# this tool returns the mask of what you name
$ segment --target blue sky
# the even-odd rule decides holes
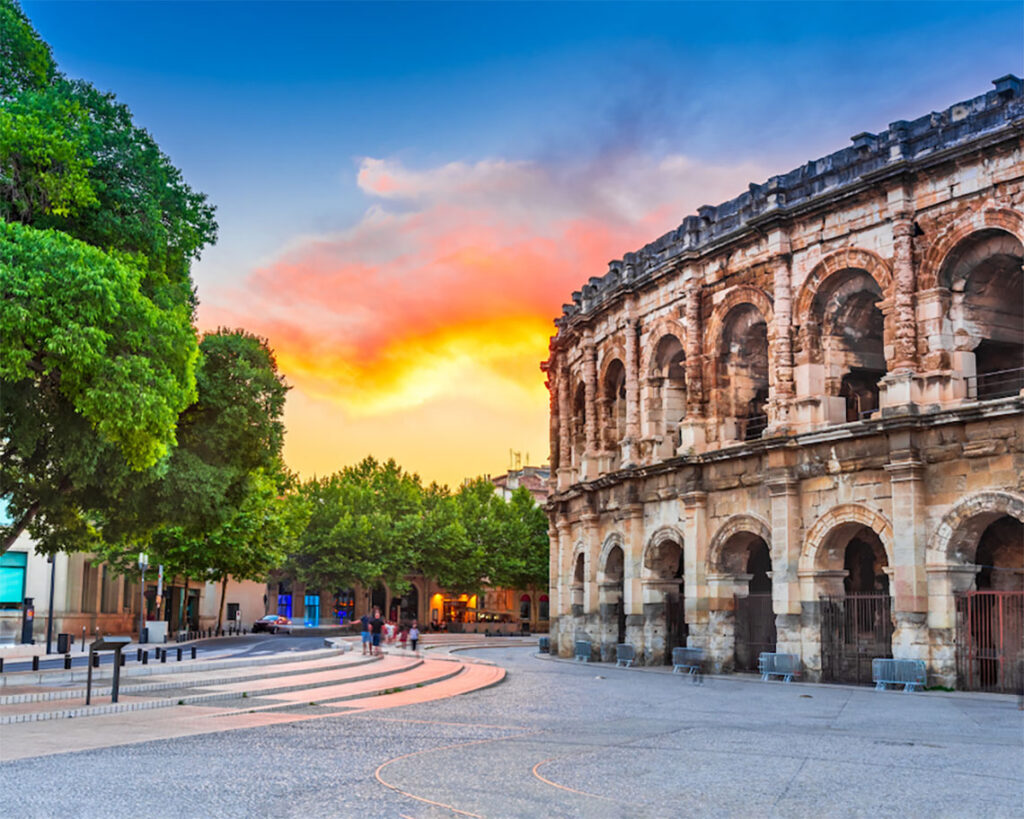
[[[385,277],[438,278],[487,299],[488,277],[501,277],[503,257],[518,254],[536,264],[521,282],[540,293],[528,305],[548,326],[573,288],[603,270],[603,263],[672,228],[693,208],[737,195],[754,182],[845,146],[851,134],[922,115],[987,91],[999,75],[1024,72],[1024,6],[1020,3],[355,3],[74,2],[24,0],[25,10],[67,74],[116,92],[197,188],[219,208],[220,240],[195,268],[203,322],[238,322],[268,335],[295,386],[289,405],[290,461],[299,471],[324,473],[363,455],[350,442],[452,483],[469,474],[498,471],[509,448],[545,452],[547,402],[535,363],[546,356],[545,328],[530,331],[541,340],[530,347],[507,325],[522,361],[491,351],[494,361],[533,380],[521,390],[476,369],[466,339],[486,338],[483,324],[459,341],[407,304],[409,315],[428,328],[402,342],[419,345],[405,355],[388,349],[368,328],[394,317],[373,312]],[[439,393],[427,380],[457,370],[456,362],[490,393]],[[408,370],[363,391],[369,375],[400,360]],[[539,260],[537,247],[564,248],[572,239],[575,250]],[[479,431],[453,455],[452,435],[465,440],[467,424]],[[474,242],[461,241],[458,219],[469,220]],[[300,354],[333,361],[333,370],[315,367]],[[394,250],[375,230],[394,225]],[[446,254],[454,245],[460,267],[453,273]],[[300,285],[313,293],[307,302],[292,297]],[[500,241],[504,231],[519,238],[515,249]],[[375,427],[366,407],[384,408]],[[528,278],[546,275],[550,293]],[[460,313],[450,326],[466,329],[468,318]],[[411,430],[396,442],[396,424]],[[360,275],[373,285],[359,291]]]

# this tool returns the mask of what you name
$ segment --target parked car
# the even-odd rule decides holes
[[[292,629],[292,625],[291,620],[286,617],[279,615],[270,614],[254,622],[252,631],[254,633],[262,631],[266,631],[270,633],[286,632],[290,633]]]

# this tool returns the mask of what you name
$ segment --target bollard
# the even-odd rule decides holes
[[[183,654],[183,650],[181,647],[177,647],[177,654],[176,658],[179,663],[182,659]]]
[[[92,653],[91,656],[91,663],[94,668],[99,668],[100,664],[100,655],[97,653]]]
[[[32,671],[39,671],[39,659],[38,655],[34,655],[32,659]]]
[[[85,650],[86,626],[82,626],[82,634],[81,651],[84,652]]]
[[[146,650],[142,652],[142,661],[143,665],[147,665],[149,660],[149,652],[150,651]]]
[[[142,658],[142,649],[138,647],[137,652],[137,661],[141,662]]]
[[[196,646],[193,645],[191,648],[191,659],[196,659],[196,652],[197,654]]]
[[[0,673],[3,673],[3,659],[4,658],[0,657]]]
[[[165,649],[161,649],[160,652],[160,662],[162,663],[166,663],[167,659],[167,650]]]
[[[124,667],[126,663],[126,657],[123,653],[119,652],[118,651],[119,661],[119,666]]]
[[[66,653],[64,656],[64,670],[70,670],[72,666],[72,658],[70,653]]]

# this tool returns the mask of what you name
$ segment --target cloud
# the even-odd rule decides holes
[[[267,335],[289,380],[308,395],[340,405],[350,418],[391,414],[434,401],[463,400],[483,407],[546,406],[539,367],[562,303],[591,276],[604,274],[608,262],[670,230],[699,205],[724,200],[765,174],[753,165],[707,166],[680,155],[651,156],[626,152],[618,157],[556,165],[520,160],[493,159],[414,169],[395,159],[365,158],[359,164],[355,182],[372,203],[358,223],[334,233],[297,238],[275,260],[251,273],[242,289],[208,293],[199,314],[205,326],[240,324]]]

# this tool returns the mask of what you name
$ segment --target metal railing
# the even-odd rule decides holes
[[[747,417],[744,424],[744,441],[758,440],[768,425],[768,415],[756,415]]]
[[[759,655],[759,670],[763,681],[767,681],[773,676],[782,677],[784,683],[791,682],[794,676],[798,676],[800,672],[800,658],[795,654],[763,652]]]
[[[872,678],[876,685],[876,690],[885,691],[887,685],[904,685],[904,693],[912,692],[915,687],[923,687],[926,683],[926,668],[923,660],[907,660],[883,658],[874,658],[872,662]]]
[[[576,661],[589,662],[591,658],[592,650],[592,643],[588,640],[576,639],[574,645],[574,656]]]
[[[1024,367],[980,373],[967,377],[967,394],[969,399],[982,400],[1013,396],[1019,393],[1024,387]]]
[[[621,643],[616,645],[616,663],[617,667],[630,667],[636,658],[635,649],[630,643]]]

